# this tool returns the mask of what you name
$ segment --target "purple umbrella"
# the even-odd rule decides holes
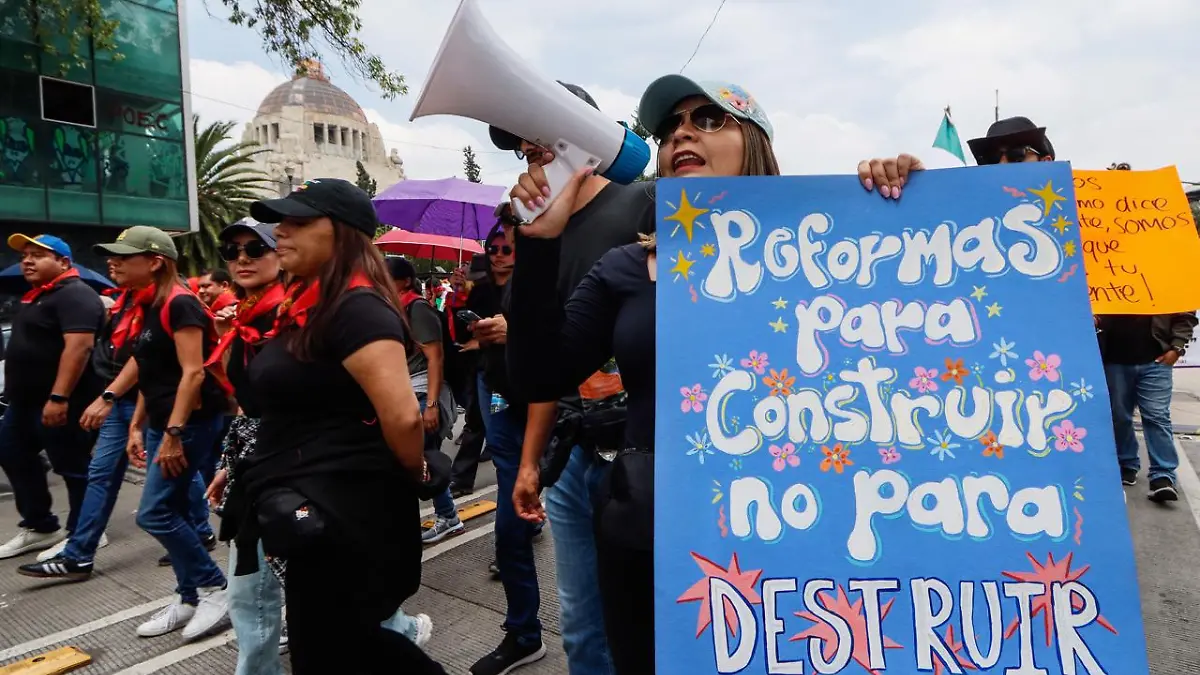
[[[412,232],[457,237],[476,240],[484,239],[497,221],[493,211],[504,197],[505,187],[480,184],[455,178],[437,180],[403,180],[385,190],[373,200],[380,222]]]

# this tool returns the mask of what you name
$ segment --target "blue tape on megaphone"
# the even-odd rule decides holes
[[[630,130],[626,128],[622,146],[616,157],[607,170],[602,175],[606,178],[620,184],[629,184],[639,177],[649,161],[650,157],[650,148],[644,140]]]

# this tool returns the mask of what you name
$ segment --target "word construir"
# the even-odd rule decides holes
[[[906,230],[899,234],[876,233],[829,242],[822,238],[834,228],[829,216],[817,213],[804,217],[796,228],[778,227],[760,239],[760,226],[754,215],[742,209],[713,214],[710,219],[716,238],[716,261],[700,287],[707,298],[730,303],[741,294],[754,294],[768,274],[777,281],[787,281],[801,273],[814,290],[830,288],[836,283],[868,288],[875,286],[881,262],[896,260],[890,273],[902,286],[931,285],[935,287],[953,287],[960,271],[980,271],[993,277],[1012,271],[1038,280],[1058,273],[1063,255],[1055,239],[1035,225],[1044,219],[1041,207],[1025,203],[1011,207],[1001,219],[989,217],[962,229],[947,221],[930,230]],[[798,327],[796,360],[804,374],[813,375],[825,368],[829,356],[820,335],[835,330],[843,343],[899,355],[907,352],[901,331],[919,332],[930,342],[966,346],[977,342],[980,330],[971,304],[963,299],[931,303],[890,301],[849,307],[835,295],[825,295],[797,305],[795,312]],[[1015,238],[1005,246],[1001,239]]]

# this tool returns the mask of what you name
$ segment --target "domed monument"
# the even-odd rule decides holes
[[[256,162],[276,184],[281,195],[309,179],[323,177],[341,178],[354,182],[357,177],[356,162],[361,162],[380,191],[405,178],[403,163],[396,148],[387,153],[378,126],[369,122],[359,104],[345,92],[331,83],[319,62],[309,60],[298,71],[296,76],[272,90],[259,105],[255,118],[246,125],[243,140],[258,144],[267,150],[255,156]]]

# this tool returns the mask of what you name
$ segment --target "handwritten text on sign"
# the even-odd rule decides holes
[[[926,172],[908,186],[900,204],[863,191],[856,177],[784,177],[660,180],[658,186],[657,394],[655,438],[655,634],[658,675],[709,673],[923,673],[1146,675],[1147,669],[1135,569],[1115,457],[1110,410],[1083,273],[1078,228],[1055,228],[1054,221],[1077,219],[1069,164],[1038,163]]]
[[[1200,307],[1200,283],[1195,282],[1195,271],[1200,262],[1200,239],[1175,167],[1151,171],[1073,171],[1085,268],[1093,311],[1097,314],[1157,314],[1193,311]],[[1069,220],[1065,219],[1051,225],[1069,227]]]

